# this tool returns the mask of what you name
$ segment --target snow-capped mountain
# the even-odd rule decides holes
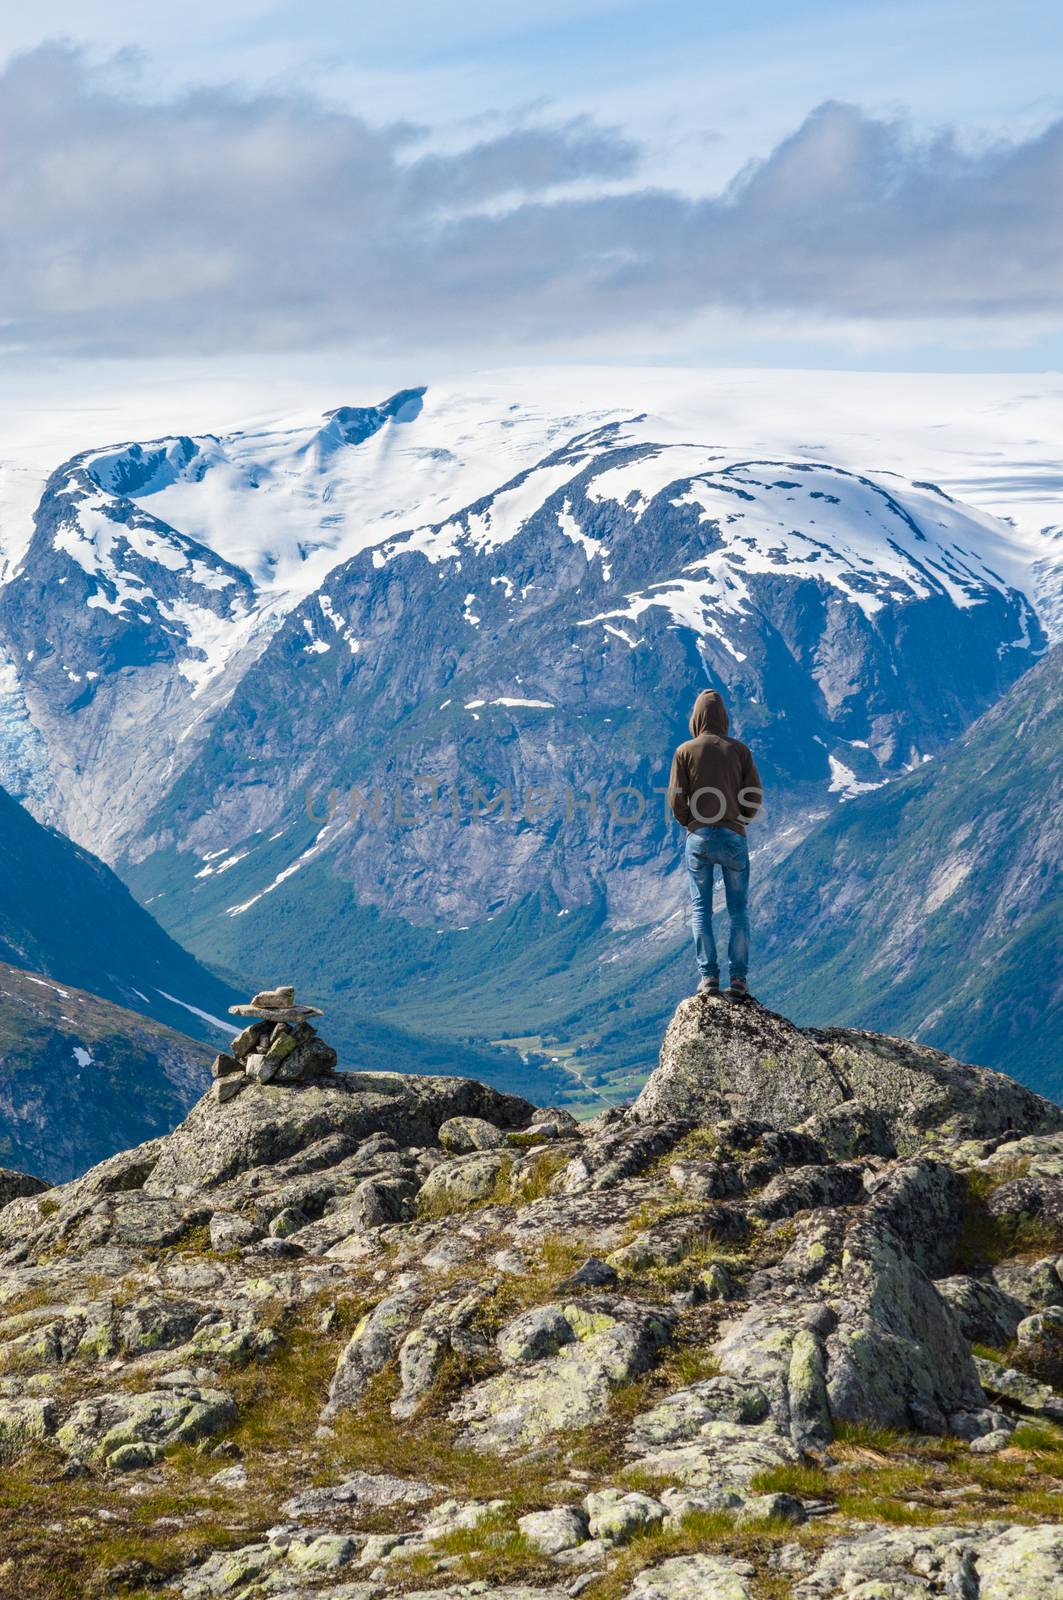
[[[388,792],[415,776],[437,782],[450,810],[402,829],[384,852],[362,816],[335,816],[311,849],[347,863],[368,900],[412,916],[481,917],[550,881],[563,899],[581,902],[608,880],[615,910],[649,891],[622,888],[626,876],[670,874],[673,853],[655,801],[634,827],[615,821],[602,838],[560,816],[530,828],[513,821],[513,846],[499,863],[497,843],[465,847],[426,874],[424,852],[458,844],[467,819],[460,814],[474,783],[517,796],[530,786],[583,793],[589,782],[653,794],[695,689],[707,681],[723,685],[742,731],[752,733],[777,802],[766,835],[835,795],[857,792],[928,759],[1005,689],[1044,644],[1031,603],[1000,574],[1011,556],[1004,529],[937,490],[801,462],[733,461],[718,449],[654,442],[652,424],[638,420],[585,433],[445,522],[409,531],[353,557],[289,615],[215,724],[212,741],[149,821],[140,853],[178,839],[207,881],[222,850],[232,884],[258,879],[247,909],[282,881],[301,868],[306,788]],[[271,851],[253,833],[281,834]]]
[[[743,453],[706,443],[734,384],[641,378],[663,413],[634,422],[622,406],[633,375],[621,373],[610,386],[588,378],[578,407],[557,381],[533,380],[520,400],[493,391],[404,389],[382,403],[214,435],[183,435],[81,452],[47,479],[28,546],[0,509],[0,536],[11,552],[0,600],[0,777],[37,812],[111,860],[135,853],[147,817],[209,737],[218,713],[288,612],[311,594],[328,595],[328,574],[367,547],[444,550],[466,506],[489,502],[473,548],[501,541],[580,467],[578,449],[627,448],[633,456],[592,489],[596,504],[643,499],[690,477],[691,514],[719,523],[725,538],[697,573],[672,565],[646,575],[653,595],[674,617],[724,641],[744,628],[743,573],[815,572],[837,596],[860,594],[865,612],[887,600],[894,576],[912,596],[941,585],[959,605],[972,578],[1043,591],[1056,579],[1057,556],[1049,541],[1034,544],[994,519],[934,496],[947,558],[921,572],[919,542],[898,516],[890,529],[867,507],[837,494],[797,507],[792,491],[767,481],[741,485]],[[608,627],[635,638],[645,593],[621,594],[607,565],[599,563]],[[834,756],[834,792],[853,791],[876,776],[859,744]],[[593,504],[577,528],[583,539],[596,514]],[[793,458],[803,471],[813,447],[803,445]],[[880,506],[896,481],[880,474]],[[944,537],[952,515],[957,539]]]
[[[653,414],[625,405],[625,381],[581,399],[539,390],[504,405],[473,392],[403,389],[384,402],[256,428],[83,450],[52,474],[0,595],[0,750],[5,774],[30,807],[118,864],[143,901],[202,957],[269,979],[297,948],[304,975],[337,1001],[419,1028],[393,1008],[407,973],[438,1014],[445,976],[454,1037],[502,1037],[594,993],[604,1002],[621,964],[656,959],[681,936],[683,893],[659,792],[695,690],[708,681],[724,688],[739,734],[755,745],[771,797],[756,839],[762,867],[789,851],[819,816],[936,756],[1043,652],[1042,599],[1059,577],[1053,542],[971,505],[921,471],[868,470],[807,441],[786,450],[736,448],[720,430],[720,398],[699,410],[689,381],[670,408],[658,383]],[[492,961],[516,1010],[468,1031],[469,989]],[[527,941],[574,976],[549,993],[527,983]],[[373,969],[374,940],[390,950],[388,969]]]
[[[26,486],[7,502],[0,486],[0,777],[42,817],[112,861],[128,848],[145,816],[209,735],[213,718],[283,617],[341,561],[400,526],[454,510],[574,431],[587,418],[533,404],[512,415],[494,415],[478,401],[452,396],[423,438],[416,430],[425,390],[408,389],[375,406],[337,408],[323,415],[220,435],[176,436],[80,452],[48,476],[36,509],[32,537],[22,535]]]

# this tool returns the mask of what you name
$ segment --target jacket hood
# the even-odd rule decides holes
[[[699,693],[689,719],[689,726],[692,737],[696,738],[704,734],[726,735],[729,727],[729,718],[721,696],[716,690],[706,690]]]

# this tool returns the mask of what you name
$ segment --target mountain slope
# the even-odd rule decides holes
[[[82,988],[115,1004],[144,1013],[165,1024],[215,1042],[224,1037],[226,1007],[237,995],[161,929],[108,867],[55,831],[39,824],[6,791],[0,790],[0,960]]]
[[[828,1012],[844,1020],[861,1016],[871,1027],[906,1033],[1001,1070],[1056,1098],[1063,1093],[1059,1040],[1063,1024],[1063,967],[1059,960],[1063,897],[1063,647],[1057,646],[933,763],[842,808],[805,838],[759,900],[758,920],[765,960],[757,989],[805,1019]]]
[[[42,827],[4,791],[0,789],[0,960],[83,990],[222,1048],[234,1027],[226,1012],[230,1003],[246,999],[254,980],[223,982],[163,930],[108,867],[52,829]],[[561,1084],[546,1064],[526,1068],[511,1054],[444,1036],[430,1026],[414,1034],[404,1027],[401,1013],[385,1023],[366,1016],[364,1007],[353,1010],[338,1037],[348,1062],[367,1068],[461,1073],[473,1070],[490,1081],[521,1089],[546,1101]],[[294,939],[285,955],[285,971],[298,971],[300,982],[310,987],[311,970]],[[113,1150],[131,1130],[116,1125],[109,1133]],[[131,1102],[139,1092],[138,1080],[132,1081]]]
[[[212,1050],[207,1045],[79,989],[58,985],[40,976],[0,963],[0,1165],[30,1171],[53,1182],[63,1182],[125,1145],[169,1132],[209,1084]]]

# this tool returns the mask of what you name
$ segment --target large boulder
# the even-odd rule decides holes
[[[329,1135],[342,1137],[351,1151],[372,1134],[384,1133],[406,1147],[434,1144],[441,1126],[456,1116],[479,1116],[504,1129],[525,1128],[536,1114],[531,1103],[468,1079],[388,1073],[341,1073],[319,1082],[278,1086],[257,1084],[222,1108],[208,1096],[197,1103],[183,1123],[165,1141],[146,1186],[151,1193],[171,1194],[181,1189],[214,1187],[248,1168],[273,1165]]]
[[[930,1139],[995,1138],[1013,1129],[1045,1133],[1063,1129],[1063,1110],[1002,1074],[956,1061],[938,1050],[906,1040],[853,1029],[803,1029],[760,1006],[731,1004],[699,995],[681,1002],[667,1030],[657,1067],[632,1108],[632,1117],[645,1123],[681,1118],[701,1125],[738,1115],[787,1129],[853,1100],[883,1114],[902,1154],[914,1152]]]
[[[724,1374],[763,1386],[776,1423],[800,1450],[825,1446],[839,1423],[864,1423],[926,1434],[986,1430],[985,1404],[971,1352],[952,1311],[935,1288],[929,1274],[940,1271],[945,1246],[958,1221],[958,1179],[945,1165],[922,1159],[895,1168],[880,1179],[863,1207],[813,1210],[797,1220],[794,1241],[778,1266],[763,1276],[756,1299],[725,1328],[715,1350]]]

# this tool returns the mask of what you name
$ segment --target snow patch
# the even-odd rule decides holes
[[[194,875],[197,880],[214,875],[219,875],[249,856],[251,850],[244,850],[231,855],[222,861],[216,866],[208,864]]]
[[[609,550],[601,541],[585,533],[571,513],[571,502],[566,498],[563,508],[557,515],[558,526],[565,537],[582,548],[588,560],[600,558],[602,562],[602,577],[605,582],[611,581],[611,571],[608,565]]]
[[[55,985],[44,980],[27,974],[26,980],[39,986],[52,990],[55,994],[64,999],[68,999],[72,998],[69,992]]]
[[[185,1010],[211,1025],[231,1035],[234,1031],[234,1024],[232,1020],[226,1021],[210,1014],[193,1005],[183,1001],[161,989],[156,990],[168,1001],[179,1006]]]
[[[834,755],[830,754],[828,758],[830,773],[829,792],[841,794],[843,803],[865,793],[870,792],[882,786],[888,780],[884,779],[869,782],[860,780],[856,776],[849,768]]]

